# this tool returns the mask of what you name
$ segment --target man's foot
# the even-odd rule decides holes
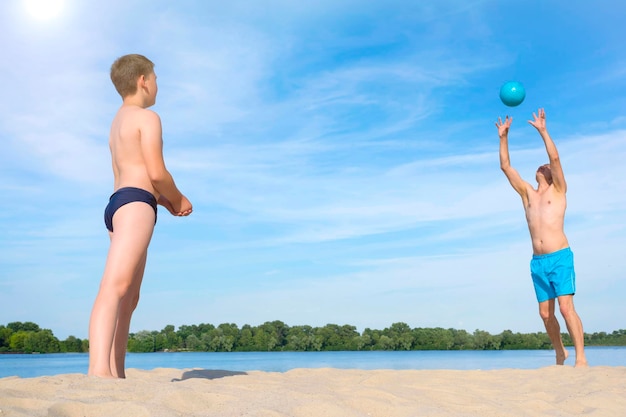
[[[563,365],[565,361],[568,357],[569,356],[569,352],[565,349],[564,349],[559,353],[557,350],[556,357],[556,364],[559,365]]]
[[[588,367],[588,364],[586,358],[582,357],[584,358],[577,358],[576,360],[575,367]]]

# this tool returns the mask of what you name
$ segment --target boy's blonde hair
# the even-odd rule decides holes
[[[144,56],[137,54],[129,54],[118,58],[111,66],[110,75],[112,81],[117,91],[123,98],[136,93],[137,89],[137,80],[142,75],[146,77],[154,72],[154,63]]]

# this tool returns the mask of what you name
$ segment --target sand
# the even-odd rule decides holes
[[[384,417],[425,416],[485,417],[524,416],[626,416],[626,367],[594,367],[583,369],[557,365],[533,370],[454,371],[450,370],[375,370],[297,369],[282,373],[254,371],[244,372],[191,369],[157,369],[149,371],[129,369],[125,380],[105,380],[78,374],[68,374],[49,377],[26,378],[10,377],[0,379],[0,417],[13,416],[115,417],[172,416],[345,417],[370,416]]]

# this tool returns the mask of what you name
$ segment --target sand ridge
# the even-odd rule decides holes
[[[626,416],[626,367],[594,367],[583,369],[557,365],[533,370],[510,369],[483,371],[429,370],[381,370],[297,369],[286,372],[237,371],[159,368],[151,371],[128,369],[126,380],[105,380],[80,374],[67,374],[48,377],[27,378],[9,377],[0,379],[0,416],[101,417],[121,416],[138,417],[203,416],[316,417],[384,417],[447,416],[463,417],[544,416]]]

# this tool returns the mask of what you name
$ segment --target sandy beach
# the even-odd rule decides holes
[[[10,377],[0,379],[0,416],[103,417],[121,416],[136,417],[182,416],[337,417],[374,416],[378,417],[449,416],[465,417],[542,416],[626,416],[626,367],[593,367],[585,369],[552,366],[533,370],[454,371],[450,370],[381,370],[297,369],[282,373],[253,371],[244,372],[192,369],[157,369],[150,371],[129,369],[125,380],[103,380],[79,374],[68,374],[49,377],[26,378]]]

